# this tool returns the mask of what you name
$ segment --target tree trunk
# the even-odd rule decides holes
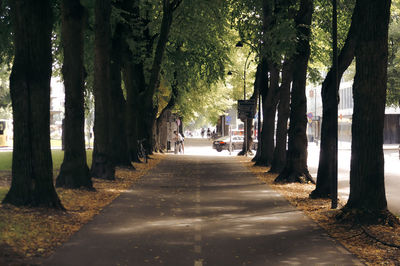
[[[252,139],[253,131],[253,118],[248,118],[243,122],[246,123],[246,129],[244,133],[247,139],[247,144],[246,148],[244,144],[242,147],[242,150],[236,155],[240,156],[247,156],[247,154],[248,154],[252,155],[252,151],[251,148],[253,144],[253,137]]]
[[[279,92],[279,71],[276,66],[271,65],[269,68],[270,70],[270,85],[268,93],[264,99],[263,112],[263,120],[262,143],[262,151],[261,155],[257,161],[256,165],[270,166],[272,162],[275,143],[274,142],[275,128],[275,124],[276,108],[278,100]]]
[[[3,202],[15,205],[39,206],[64,209],[55,190],[53,182],[52,163],[50,144],[50,85],[52,61],[51,50],[52,10],[50,1],[39,1],[35,0],[29,1],[16,0],[10,1],[11,9],[11,15],[14,28],[14,41],[15,53],[10,82],[10,87],[13,111],[14,131],[14,139],[12,169],[12,180],[11,187]]]
[[[266,114],[265,112],[266,108],[266,98],[268,94],[269,89],[268,78],[268,65],[265,59],[261,59],[261,62],[259,63],[258,68],[256,74],[256,86],[258,86],[258,91],[262,98],[262,114],[263,120]],[[261,160],[262,162],[264,154],[265,148],[265,144],[263,136],[263,132],[268,130],[266,128],[267,125],[263,121],[260,136],[260,141],[258,144],[257,152],[255,162],[256,165],[262,165]]]
[[[89,170],[86,159],[85,141],[84,132],[84,77],[83,54],[83,29],[84,9],[79,0],[62,0],[62,42],[64,54],[64,62],[62,70],[64,79],[65,93],[65,112],[64,127],[65,131],[63,132],[64,140],[64,159],[60,169],[60,173],[56,180],[56,187],[75,188],[82,188],[93,189],[92,183]]]
[[[146,140],[145,142],[148,153],[151,154],[154,145],[153,140],[153,134],[154,124],[156,117],[156,113],[154,109],[153,97],[159,84],[159,78],[163,57],[168,39],[170,30],[172,23],[173,18],[173,14],[176,9],[180,4],[183,0],[174,0],[171,2],[168,0],[163,0],[163,15],[161,25],[160,33],[156,47],[148,84],[145,91],[141,96],[141,101],[143,104],[140,109],[140,130],[143,134],[143,136]]]
[[[265,57],[268,42],[266,37],[268,31],[271,26],[273,18],[273,12],[275,3],[271,1],[262,1],[262,28],[264,40],[261,44],[261,51],[260,62],[257,69],[256,77],[256,81],[259,91],[259,95],[262,99],[262,116],[263,120],[260,133],[256,156],[252,159],[255,161],[255,165],[269,165],[266,161],[268,145],[267,141],[264,141],[264,137],[266,134],[268,125],[265,122],[267,102],[266,98],[269,93],[270,87],[268,83],[268,72],[269,72],[267,60]]]
[[[352,129],[352,147],[350,177],[350,192],[349,199],[344,209],[356,214],[364,222],[378,222],[382,217],[387,215],[387,203],[385,194],[384,175],[383,134],[387,81],[388,37],[388,28],[391,0],[360,1],[358,0],[355,7],[360,9],[360,14],[363,18],[360,22],[360,28],[365,29],[358,32],[357,44],[355,52],[356,58],[356,73],[353,86],[354,107]]]
[[[140,162],[138,155],[138,142],[138,106],[137,96],[138,98],[137,86],[141,86],[134,83],[137,82],[142,83],[141,80],[144,82],[144,77],[140,78],[134,76],[142,75],[137,70],[142,68],[133,64],[129,59],[125,64],[124,62],[123,74],[124,82],[127,93],[126,108],[126,123],[127,131],[128,151],[130,158],[131,162]],[[127,58],[132,58],[131,56]]]
[[[283,170],[286,163],[287,143],[287,126],[288,120],[290,113],[290,90],[292,79],[292,71],[291,62],[286,59],[283,65],[282,70],[282,80],[279,92],[278,120],[277,124],[276,135],[276,143],[271,166],[269,173],[279,173]]]
[[[261,97],[262,90],[268,90],[268,83],[262,84],[262,82],[266,82],[266,80],[263,76],[264,74],[266,78],[268,74],[268,69],[263,70],[263,66],[262,62],[258,63],[256,72],[255,76],[254,89],[258,91],[258,97]],[[256,155],[254,156],[252,160],[253,162],[257,162],[259,160],[262,153],[262,141],[261,136],[257,136],[259,141],[257,147]],[[262,130],[259,130],[259,133],[262,134]],[[258,103],[260,103],[260,99],[258,99]],[[262,119],[262,116],[257,119]],[[265,88],[261,86],[266,85]],[[260,105],[259,108],[261,108]],[[261,112],[258,113],[261,114]]]
[[[122,71],[124,83],[126,91],[126,107],[125,115],[127,144],[128,154],[131,162],[140,162],[138,155],[138,105],[139,89],[144,90],[145,86],[145,82],[143,64],[140,59],[134,58],[129,42],[138,40],[143,42],[143,35],[135,36],[130,28],[127,24],[123,24],[122,33]],[[127,22],[132,23],[140,21],[139,9],[137,1],[124,0],[122,3],[122,8],[126,13],[121,14]],[[140,27],[145,28],[140,23]]]
[[[171,94],[171,98],[166,106],[161,112],[158,118],[157,119],[157,136],[159,144],[159,149],[161,152],[167,149],[167,140],[168,142],[167,136],[168,138],[167,127],[168,119],[170,116],[172,109],[175,105],[176,101],[178,97],[179,90],[178,89],[177,73],[175,70],[174,75],[174,81],[171,85],[172,90]]]
[[[310,53],[310,46],[309,42],[310,34],[310,27],[313,10],[313,0],[301,0],[299,13],[297,14],[296,21],[298,36],[297,51],[294,60],[293,83],[291,97],[291,105],[289,133],[288,151],[286,164],[281,174],[275,180],[275,182],[282,183],[299,182],[303,183],[308,181],[313,182],[308,170],[307,163],[307,146],[306,127],[307,123],[306,114],[306,97],[305,92],[308,60]]]
[[[93,177],[104,179],[113,180],[115,179],[115,166],[113,163],[110,150],[111,150],[109,141],[110,137],[109,130],[109,126],[110,117],[107,109],[110,104],[109,101],[111,97],[110,62],[111,36],[110,22],[111,0],[95,0],[95,7],[95,60],[94,64],[95,68],[94,77],[95,118],[94,127],[94,133],[95,137],[91,172]]]
[[[333,168],[337,165],[334,160],[333,156],[335,147],[337,147],[337,141],[336,136],[334,133],[334,123],[337,123],[337,116],[333,109],[332,98],[334,101],[334,97],[338,97],[338,88],[335,88],[335,81],[334,76],[335,69],[331,68],[328,73],[322,85],[321,91],[323,112],[323,117],[321,127],[321,139],[319,161],[316,186],[315,190],[311,192],[310,197],[313,198],[326,198],[330,197],[333,174]],[[357,32],[360,28],[360,19],[358,8],[354,8],[351,25],[344,45],[338,58],[338,79],[339,83],[344,72],[349,66],[353,60],[358,36]]]
[[[167,129],[168,118],[171,116],[171,109],[169,108],[164,108],[160,115],[157,119],[158,140],[159,144],[159,150],[160,152],[164,152],[167,151],[168,134]]]
[[[122,26],[119,22],[116,27],[112,40],[111,59],[110,71],[111,79],[111,96],[108,110],[110,118],[109,128],[111,151],[111,157],[114,165],[124,167],[133,168],[130,159],[127,142],[126,125],[126,103],[121,86],[122,78],[121,80],[122,57]]]

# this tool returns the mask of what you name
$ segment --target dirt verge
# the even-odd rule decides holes
[[[349,222],[345,223],[337,221],[336,217],[341,210],[331,210],[331,201],[328,199],[310,199],[309,195],[314,189],[316,185],[310,184],[300,184],[296,183],[290,184],[276,184],[273,182],[278,174],[267,174],[269,168],[256,166],[251,162],[251,158],[242,157],[238,157],[238,160],[247,166],[259,179],[267,184],[286,198],[293,205],[302,211],[319,225],[326,230],[329,235],[343,244],[350,252],[354,254],[363,262],[368,265],[399,265],[400,257],[400,227],[393,227],[389,225],[376,225],[362,226],[358,224]],[[339,202],[339,208],[344,206],[345,202]]]
[[[60,189],[56,189],[64,207],[68,210],[65,212],[39,208],[24,208],[8,205],[0,204],[0,265],[36,265],[40,259],[49,255],[59,246],[70,238],[69,237],[90,220],[124,191],[130,187],[142,176],[150,169],[157,165],[165,155],[156,154],[146,163],[134,164],[136,170],[116,169],[116,181],[110,181],[98,179],[93,179],[93,183],[96,191]],[[2,185],[7,184],[8,180],[4,179]],[[4,173],[0,173],[6,177],[10,174]]]

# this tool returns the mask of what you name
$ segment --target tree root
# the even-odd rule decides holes
[[[316,189],[314,190],[309,194],[309,198],[314,199],[329,199],[331,197],[330,193],[325,193],[318,191]]]
[[[364,235],[376,242],[386,246],[395,248],[400,249],[400,245],[393,243],[388,242],[378,237],[369,231],[366,225],[384,225],[394,227],[400,226],[400,221],[397,217],[387,210],[379,211],[375,211],[375,212],[367,210],[351,209],[344,207],[341,212],[336,215],[337,220],[342,223],[347,223],[349,222],[353,224],[352,227],[356,226],[360,228],[362,232],[343,239],[344,240],[350,239],[359,236]]]
[[[400,221],[397,217],[387,210],[376,210],[358,209],[345,207],[336,215],[336,219],[341,222],[350,222],[355,223],[359,225],[388,225],[392,227],[396,227],[400,225]]]
[[[368,235],[367,236],[375,241],[380,243],[386,246],[393,247],[399,249],[400,249],[400,245],[395,245],[397,244],[387,242],[384,240],[380,239],[372,234],[373,233],[370,233],[366,227],[362,225],[360,225],[361,228],[364,234]]]
[[[315,184],[314,180],[313,180],[308,172],[308,171],[304,173],[295,172],[283,171],[274,181],[274,183],[282,184],[291,183],[298,183],[305,184],[310,183]]]
[[[270,165],[270,163],[263,161],[259,160],[255,162],[254,165],[254,166],[269,167]]]

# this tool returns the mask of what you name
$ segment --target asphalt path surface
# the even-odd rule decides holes
[[[86,225],[44,262],[44,265],[168,265],[174,266],[185,265],[203,266],[209,265],[362,265],[357,259],[329,236],[317,225],[300,211],[293,207],[280,195],[261,182],[233,156],[222,156],[209,148],[208,153],[201,155],[196,155],[195,149],[187,146],[185,155],[169,155],[128,191],[123,194]]]

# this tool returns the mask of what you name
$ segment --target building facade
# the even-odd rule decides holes
[[[354,105],[353,100],[352,81],[342,81],[340,85],[339,92],[338,119],[338,137],[339,141],[351,142],[351,131],[353,108]],[[308,124],[307,133],[309,141],[320,140],[320,131],[322,119],[321,85],[317,86],[309,86],[306,88],[307,102],[307,110]],[[400,143],[400,109],[398,108],[387,107],[385,110],[384,131],[384,144],[396,144]]]

